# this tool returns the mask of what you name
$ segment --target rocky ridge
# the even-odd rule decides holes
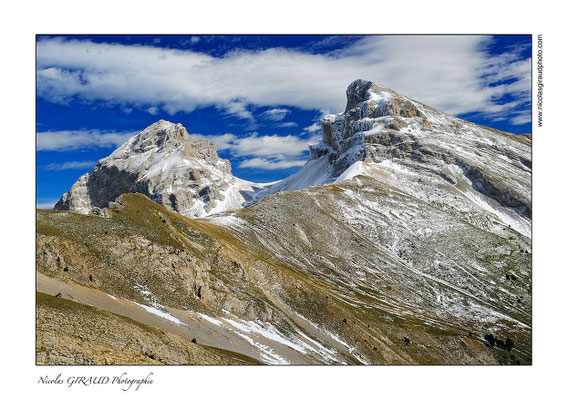
[[[346,89],[347,105],[344,113],[328,115],[321,119],[322,137],[320,143],[310,146],[310,159],[298,173],[263,189],[254,196],[253,201],[258,201],[267,195],[283,191],[297,190],[316,185],[336,183],[365,172],[360,162],[391,174],[397,181],[396,185],[413,196],[431,203],[435,202],[456,213],[463,211],[485,215],[490,219],[504,222],[529,237],[532,214],[531,185],[532,166],[530,138],[482,127],[441,112],[373,82],[356,80]],[[458,192],[459,196],[448,196],[448,186]]]

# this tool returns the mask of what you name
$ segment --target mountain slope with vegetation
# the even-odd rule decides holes
[[[201,362],[205,363],[256,362],[271,364],[530,364],[532,359],[531,186],[531,140],[481,127],[440,112],[374,83],[357,80],[348,87],[346,112],[322,119],[322,141],[311,148],[311,158],[299,173],[265,188],[256,187],[231,207],[195,220],[179,213],[170,203],[153,201],[144,193],[121,193],[100,211],[37,211],[37,253],[38,291],[94,306],[102,310],[94,319],[108,320],[107,311],[162,330],[161,336],[144,339],[155,342],[174,334],[177,349],[187,345],[190,356],[161,357],[167,363]],[[38,340],[38,358],[47,363],[66,363],[66,357],[48,358],[39,351],[53,344]],[[55,328],[38,317],[38,339]],[[212,353],[196,353],[195,344]],[[78,336],[77,328],[69,328],[70,336]],[[224,358],[220,351],[237,356]]]

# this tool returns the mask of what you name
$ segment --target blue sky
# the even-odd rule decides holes
[[[281,179],[296,172],[308,157],[307,145],[319,141],[320,133],[318,121],[324,114],[342,112],[345,106],[345,89],[350,82],[358,78],[376,81],[419,101],[476,123],[519,134],[531,132],[530,100],[531,36],[280,36],[268,35],[246,36],[37,36],[37,202],[39,207],[50,207],[80,176],[93,168],[97,160],[106,156],[131,136],[160,119],[182,123],[194,137],[206,137],[217,145],[219,155],[231,161],[234,175],[251,181],[264,182]]]

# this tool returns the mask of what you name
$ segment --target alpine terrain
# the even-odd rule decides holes
[[[218,157],[214,146],[206,140],[192,140],[183,126],[161,120],[139,133],[81,177],[51,210],[37,210],[37,364],[531,364],[532,287],[531,276],[531,138],[482,127],[444,113],[373,82],[357,80],[348,86],[345,112],[321,119],[322,139],[310,148],[310,159],[298,173],[273,184],[256,184],[232,176],[229,162]]]

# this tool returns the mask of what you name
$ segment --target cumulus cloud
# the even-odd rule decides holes
[[[82,149],[109,148],[116,147],[121,145],[138,132],[105,132],[98,130],[63,130],[59,131],[37,132],[37,151],[68,151]]]
[[[247,136],[239,136],[229,133],[221,135],[212,135],[190,134],[193,139],[204,138],[215,144],[218,150],[228,150],[233,155],[237,157],[256,156],[268,156],[272,157],[287,156],[297,156],[302,154],[308,150],[308,145],[317,143],[319,140],[319,134],[308,139],[303,139],[297,136],[291,135],[284,136],[274,135],[260,135],[255,132]]]
[[[56,163],[48,164],[42,167],[44,170],[51,171],[76,170],[77,169],[81,170],[84,169],[89,169],[95,166],[96,161],[66,161],[68,162]]]
[[[269,170],[284,169],[295,167],[300,167],[305,164],[306,160],[289,160],[291,161],[280,160],[272,161],[268,159],[264,158],[254,158],[243,161],[239,165],[240,168],[249,168]]]
[[[313,110],[325,109],[334,112],[342,111],[345,104],[344,91],[350,82],[358,78],[374,80],[417,100],[452,114],[477,112],[491,114],[516,107],[530,97],[530,60],[520,60],[518,50],[494,57],[486,50],[489,36],[365,36],[344,48],[325,55],[281,48],[272,48],[256,51],[235,50],[218,57],[192,51],[147,46],[95,43],[86,40],[42,39],[37,44],[37,61],[38,95],[50,101],[64,103],[77,99],[85,101],[102,101],[146,109],[158,105],[167,112],[191,111],[200,106],[215,106],[229,114],[250,120],[254,119],[248,105],[276,107],[291,106]],[[497,101],[508,95],[515,96],[510,102]]]
[[[247,158],[237,165],[242,168],[277,169],[284,169],[303,165],[307,159],[309,145],[317,143],[320,139],[320,135],[315,135],[307,139],[292,135],[283,136],[275,135],[260,135],[256,132],[243,137],[228,133],[221,135],[211,135],[191,134],[190,136],[194,138],[205,138],[215,144],[218,150],[227,150],[236,160]]]
[[[241,99],[239,99],[226,104],[224,104],[223,107],[218,107],[220,111],[226,114],[235,116],[236,117],[254,122],[254,117],[252,113],[247,109],[247,103]]]

